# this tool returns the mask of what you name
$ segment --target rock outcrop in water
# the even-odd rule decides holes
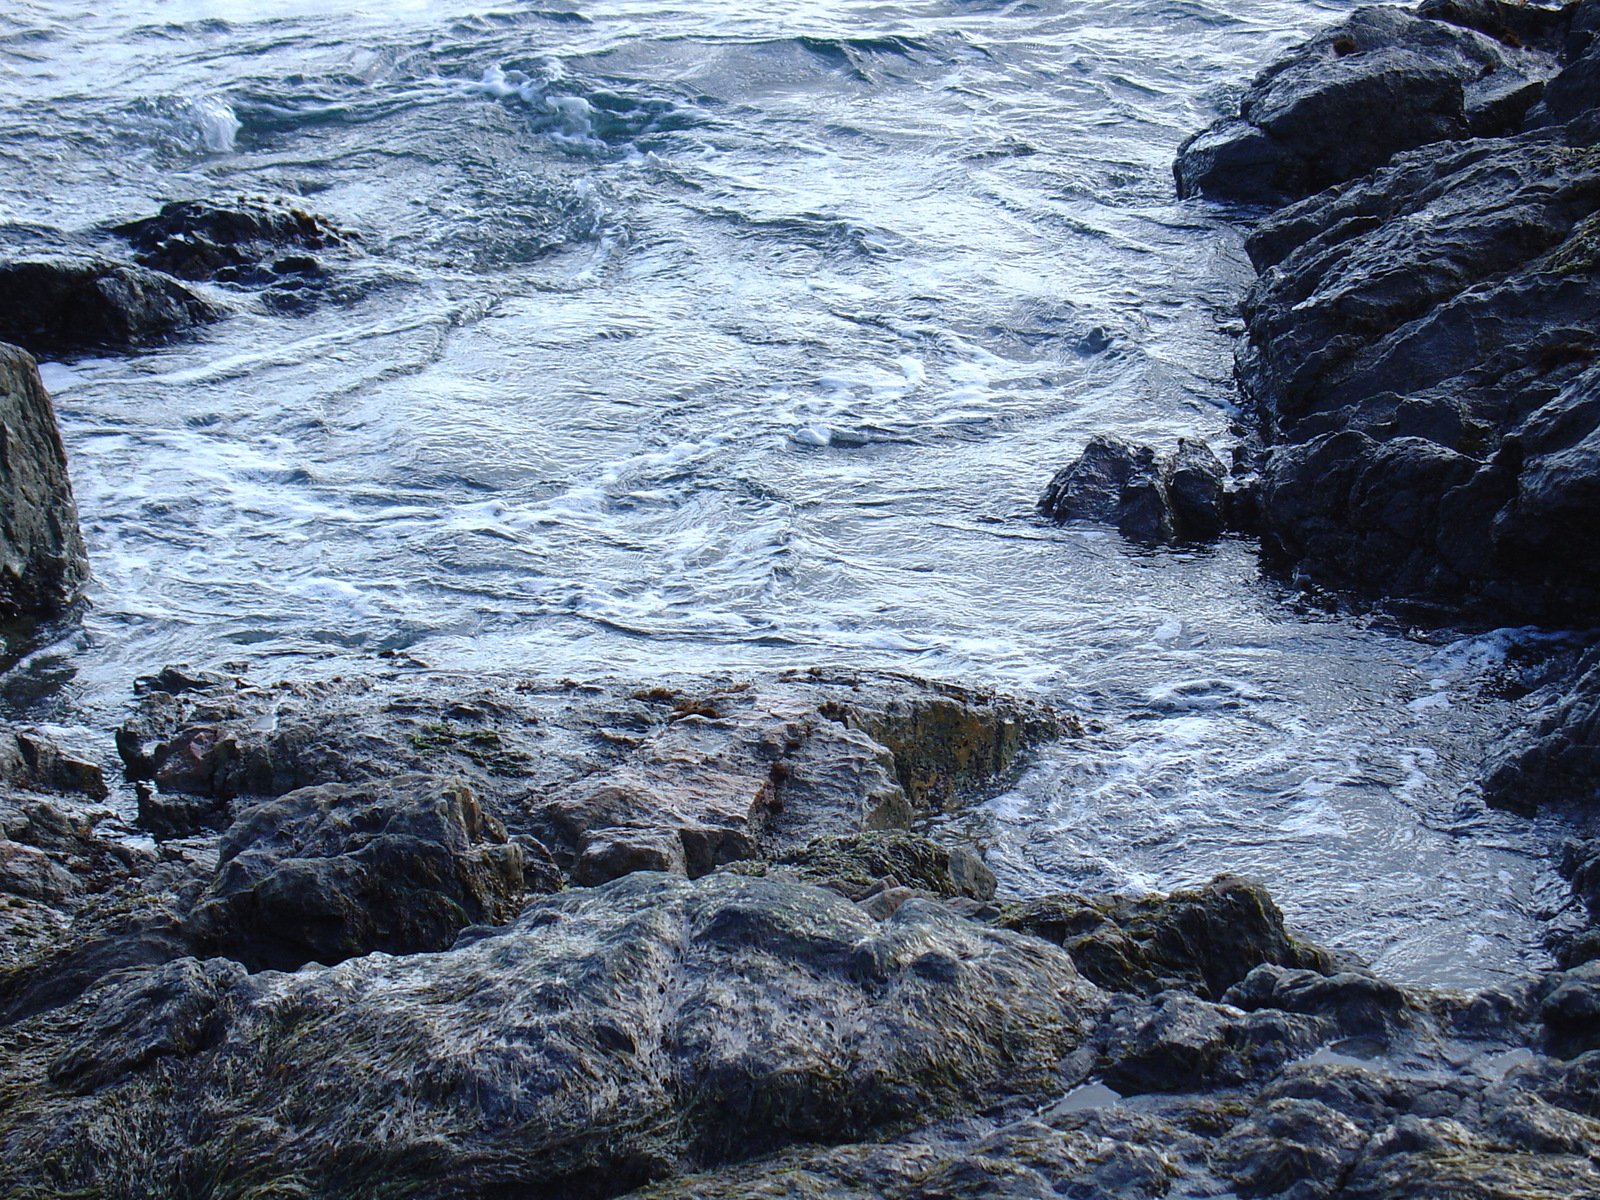
[[[34,355],[79,353],[91,350],[124,350],[158,343],[219,318],[224,310],[169,275],[95,255],[60,253],[0,260],[0,338],[16,342]]]
[[[1183,144],[1175,166],[1179,195],[1208,195],[1253,203],[1279,203],[1309,195],[1382,167],[1394,154],[1436,142],[1514,133],[1555,69],[1553,52],[1562,31],[1564,13],[1499,3],[1445,0],[1425,4],[1414,13],[1388,6],[1360,8],[1345,21],[1321,33],[1260,74],[1241,99],[1239,116],[1225,119]]]
[[[218,295],[236,288],[254,302],[282,311],[301,309],[339,290],[325,258],[352,250],[354,236],[319,216],[280,201],[240,198],[229,203],[195,200],[168,203],[155,216],[79,233],[9,225],[0,230],[13,244],[12,254],[0,259],[0,338],[15,342],[36,355],[73,355],[96,351],[122,352],[165,343],[227,315],[230,306]],[[111,238],[120,239],[132,252],[132,262]],[[222,285],[221,289],[189,286],[196,283]]]
[[[1417,10],[1367,9],[1312,41],[1260,78],[1245,98],[1246,124],[1226,122],[1187,145],[1176,168],[1185,189],[1260,200],[1312,193],[1260,220],[1246,244],[1260,277],[1246,298],[1237,372],[1255,445],[1263,554],[1312,583],[1403,605],[1424,617],[1575,628],[1600,624],[1600,226],[1600,5],[1588,0],[1557,9],[1453,0]],[[1600,771],[1600,675],[1591,662],[1556,689],[1484,773],[1490,802],[1519,809],[1594,801]],[[1263,113],[1333,111],[1336,102],[1373,118],[1346,122],[1339,156],[1313,155],[1325,169],[1311,175],[1286,169],[1287,154],[1314,151],[1317,121],[1287,140]],[[1395,106],[1399,81],[1433,78],[1454,98],[1457,75],[1462,106]],[[1243,153],[1271,135],[1277,139],[1266,158]],[[1473,81],[1460,73],[1469,62],[1495,66]]]
[[[66,457],[51,402],[32,358],[18,348],[0,343],[0,619],[58,611],[76,598],[88,578],[88,564],[68,474]]]
[[[319,253],[349,249],[351,236],[320,216],[290,204],[263,199],[240,198],[227,204],[197,199],[168,203],[157,215],[116,226],[112,231],[130,243],[137,263],[186,280],[216,282],[260,289],[267,302],[277,309],[297,308],[310,303],[325,286],[330,272]]]
[[[1225,490],[1225,469],[1208,444],[1201,439],[1180,439],[1175,452],[1164,456],[1148,446],[1132,446],[1112,436],[1093,437],[1080,457],[1055,475],[1038,502],[1041,513],[1058,522],[1081,520],[1114,525],[1125,538],[1148,544],[1214,540],[1228,526],[1231,497]]]

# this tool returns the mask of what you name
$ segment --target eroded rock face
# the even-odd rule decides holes
[[[1183,144],[1175,168],[1180,196],[1200,194],[1255,203],[1279,203],[1303,197],[1381,167],[1396,153],[1440,141],[1513,132],[1542,92],[1544,80],[1555,72],[1554,56],[1525,45],[1538,36],[1553,42],[1563,14],[1547,10],[1515,15],[1510,5],[1458,4],[1427,4],[1416,14],[1391,6],[1360,8],[1348,20],[1321,33],[1257,77],[1241,101],[1239,116],[1221,121]],[[1512,25],[1521,25],[1531,37],[1518,36]]]
[[[1037,1090],[1098,1017],[1105,1000],[1061,951],[1034,938],[984,929],[927,902],[911,901],[880,924],[831,891],[722,874],[695,881],[648,873],[534,902],[514,924],[439,955],[358,958],[333,969],[242,979],[225,965],[180,961],[106,986],[35,1024],[50,1040],[28,1055],[1,1059],[7,1093],[23,1099],[0,1116],[10,1181],[47,1178],[121,1195],[137,1178],[156,1193],[179,1194],[191,1176],[221,1186],[288,1187],[353,1194],[397,1189],[420,1195],[501,1192],[604,1196],[682,1170],[904,1125]],[[99,1138],[115,1137],[114,1162]]]
[[[65,452],[52,405],[31,356],[16,347],[0,344],[0,620],[27,614],[56,612],[75,600],[88,578],[88,563],[70,483]]]
[[[445,949],[467,924],[500,924],[516,914],[524,888],[522,847],[508,842],[504,829],[482,813],[470,787],[430,776],[404,775],[372,784],[304,788],[243,809],[222,837],[216,873],[196,903],[187,928],[200,952],[230,956],[252,969],[293,969],[311,960],[329,964],[376,950],[401,954]]]
[[[0,263],[0,337],[17,343],[33,354],[72,354],[95,349],[123,350],[163,342],[178,334],[221,318],[224,310],[167,274],[90,255],[64,253],[11,259]]]
[[[237,796],[275,796],[309,784],[380,780],[402,771],[458,774],[472,784],[485,806],[513,832],[539,839],[572,881],[588,886],[637,870],[665,870],[694,877],[743,859],[775,856],[820,836],[876,829],[901,829],[1005,771],[1027,745],[1072,731],[1071,721],[1029,702],[892,675],[797,673],[748,683],[628,691],[550,687],[518,679],[480,681],[470,688],[416,674],[264,689],[201,681],[201,686],[149,684],[142,711],[118,736],[131,773],[158,783],[163,833],[185,815],[221,823]]]

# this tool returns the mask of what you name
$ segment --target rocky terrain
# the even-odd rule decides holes
[[[1051,1196],[1562,1200],[1600,1192],[1600,843],[1575,839],[1560,861],[1592,923],[1561,946],[1561,968],[1472,994],[1404,988],[1294,934],[1261,884],[1229,875],[1167,895],[1002,896],[976,848],[930,838],[928,820],[1002,786],[1035,745],[1083,735],[1076,718],[1031,701],[889,673],[826,671],[589,685],[513,674],[456,676],[393,655],[364,674],[278,682],[173,666],[145,680],[116,742],[140,802],[132,829],[107,808],[108,782],[88,756],[32,730],[0,730],[0,1192],[25,1197],[1038,1197]],[[1584,625],[1596,613],[1594,227],[1600,204],[1594,110],[1600,3],[1550,9],[1450,0],[1417,11],[1362,10],[1261,76],[1234,117],[1190,142],[1177,170],[1186,191],[1287,208],[1257,217],[1239,373],[1251,421],[1233,470],[1194,440],[1166,452],[1101,438],[1053,481],[1042,505],[1052,518],[1109,521],[1140,542],[1190,542],[1258,528],[1268,555],[1315,581],[1438,617]],[[17,304],[0,326],[35,348],[133,345],[220,315],[221,299],[321,294],[324,255],[351,254],[350,236],[299,210],[247,201],[230,208],[185,203],[112,231],[133,259],[28,255],[4,265],[57,307]],[[1,616],[58,613],[75,600],[87,570],[54,418],[30,357],[0,351]],[[1592,798],[1600,739],[1600,666],[1593,657],[1531,697],[1526,737],[1485,770],[1490,797],[1525,808]]]
[[[1236,371],[1244,414],[1233,473],[1221,486],[1225,524],[1261,536],[1264,561],[1315,587],[1385,604],[1413,621],[1585,630],[1600,623],[1600,241],[1600,7],[1590,1],[1555,7],[1431,0],[1415,10],[1364,7],[1263,72],[1244,93],[1239,111],[1186,142],[1175,167],[1181,193],[1280,208],[1240,210],[1258,279],[1245,298]],[[1529,698],[1529,724],[1483,776],[1489,802],[1518,810],[1593,802],[1600,787],[1600,673],[1576,660],[1562,681]],[[1172,530],[1206,528],[1184,517],[1186,498],[1171,493],[1172,465],[1145,448],[1125,448],[1110,503],[1083,479],[1104,472],[1105,447],[1094,445],[1050,484],[1040,506],[1052,518],[1111,521],[1140,541],[1172,541]]]
[[[915,832],[919,819],[994,787],[1040,739],[1079,736],[1074,721],[1035,704],[898,676],[810,673],[628,690],[507,677],[461,679],[402,664],[363,677],[266,685],[175,669],[150,679],[119,741],[131,775],[145,781],[141,822],[160,833],[152,851],[111,836],[97,773],[38,743],[7,758],[1,867],[7,951],[0,983],[0,1134],[7,1188],[24,1195],[990,1196],[1007,1194],[1573,1197],[1597,1190],[1600,971],[1584,965],[1472,996],[1405,990],[1294,936],[1261,885],[1229,876],[1173,895],[1001,897],[977,854]]]

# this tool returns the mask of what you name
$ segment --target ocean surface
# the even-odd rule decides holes
[[[288,197],[359,235],[320,303],[287,312],[247,290],[214,289],[238,314],[168,349],[43,366],[57,402],[96,578],[82,623],[49,630],[0,676],[4,714],[110,750],[135,678],[168,664],[235,665],[259,680],[357,670],[387,650],[442,668],[634,679],[823,664],[877,666],[1011,689],[1073,707],[1092,725],[1088,738],[1045,749],[1002,795],[953,821],[981,841],[1007,890],[1169,888],[1231,869],[1264,877],[1297,926],[1406,980],[1474,986],[1542,962],[1540,931],[1563,897],[1545,862],[1553,829],[1485,810],[1464,787],[1513,714],[1497,688],[1518,633],[1417,634],[1389,621],[1316,607],[1261,573],[1250,541],[1151,553],[1102,528],[1049,526],[1033,513],[1043,483],[1097,432],[1164,445],[1196,434],[1228,447],[1235,306],[1250,277],[1239,234],[1211,205],[1175,200],[1169,166],[1180,140],[1224,111],[1257,68],[1352,5],[1279,0],[1053,0],[720,4],[710,0],[479,4],[465,0],[10,0],[0,15],[0,230],[20,246],[49,228],[94,232],[178,198]]]

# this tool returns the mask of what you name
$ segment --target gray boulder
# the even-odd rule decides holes
[[[1238,378],[1269,446],[1260,465],[1263,549],[1321,583],[1426,604],[1471,608],[1497,619],[1571,624],[1600,620],[1600,531],[1589,517],[1600,483],[1596,428],[1600,420],[1600,289],[1593,226],[1600,209],[1600,175],[1585,154],[1549,136],[1526,134],[1510,139],[1425,148],[1366,179],[1290,207],[1261,225],[1248,245],[1262,275],[1245,301],[1248,340],[1238,351]]]
[[[0,344],[0,619],[58,611],[76,599],[88,578],[88,563],[68,474],[66,457],[51,401],[40,379],[34,359],[17,347]]]
[[[301,789],[244,810],[223,835],[215,877],[199,898],[188,923],[190,935],[203,952],[231,957],[254,969],[292,970],[311,960],[329,964],[376,950],[401,954],[445,949],[468,924],[500,924],[514,915],[523,893],[523,852],[492,819],[485,819],[471,790],[460,783],[407,774],[368,786],[331,785]]]

